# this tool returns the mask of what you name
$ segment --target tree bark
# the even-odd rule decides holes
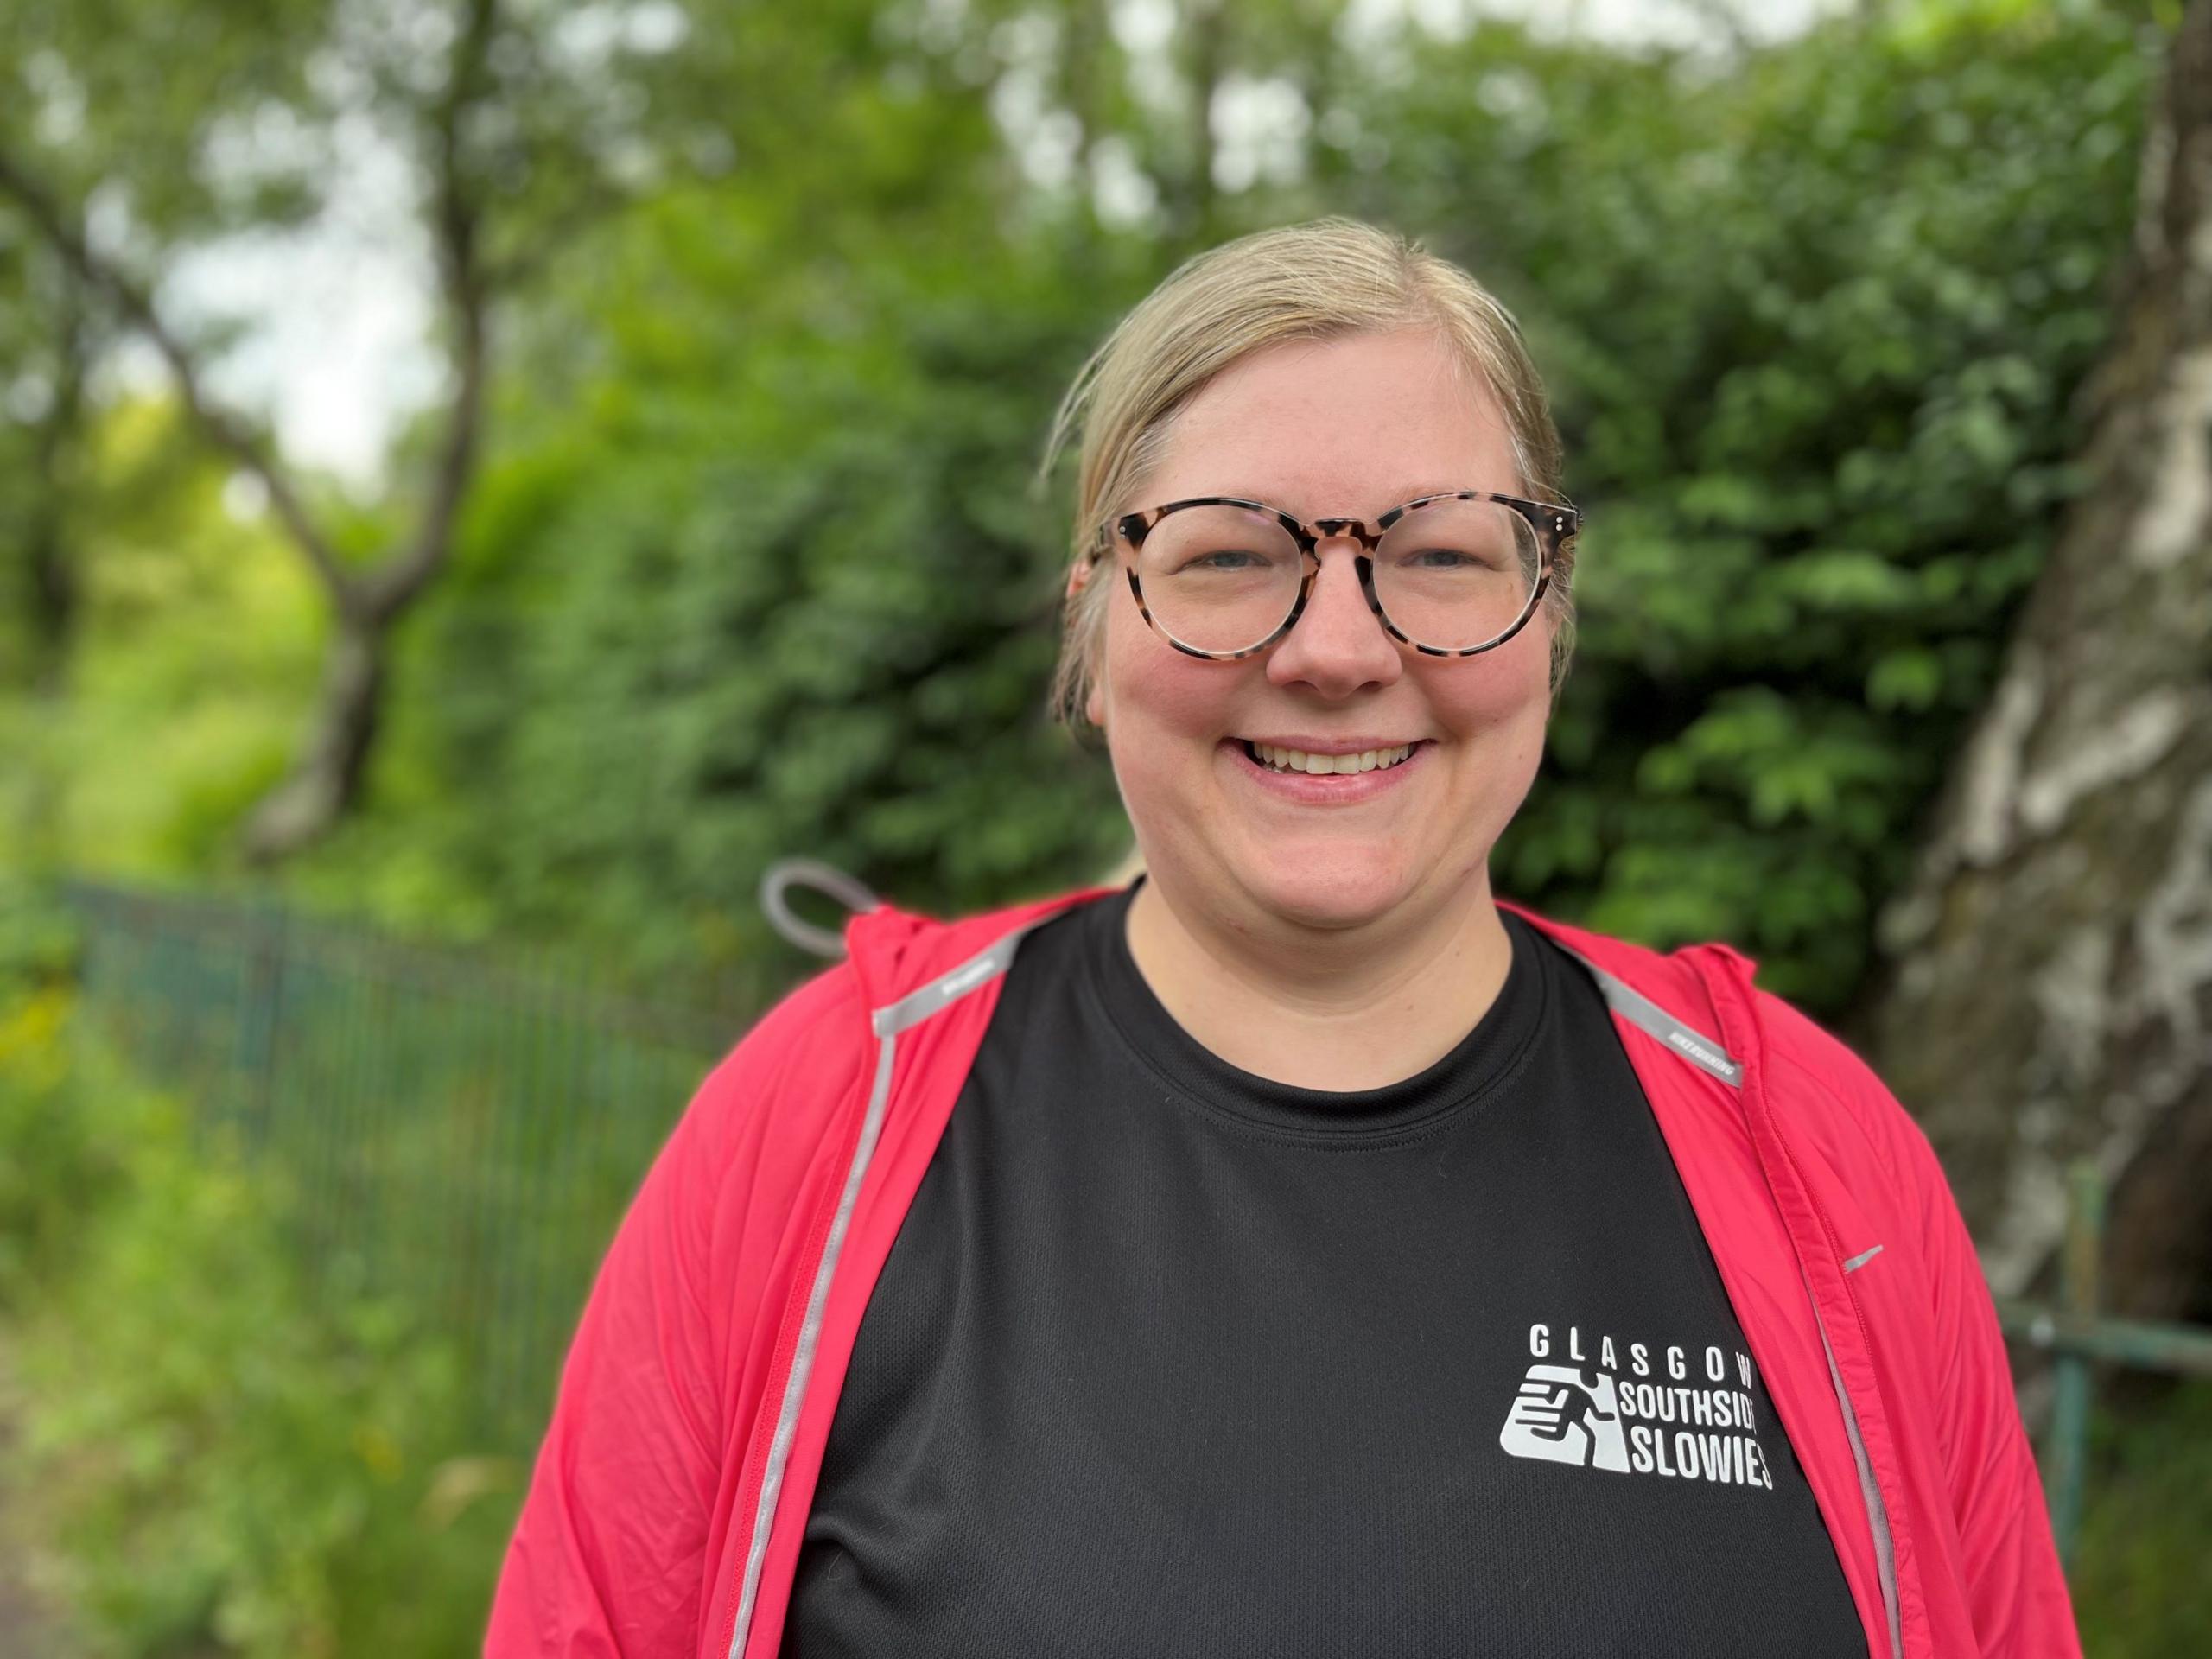
[[[482,258],[480,206],[470,189],[461,149],[461,121],[480,94],[497,10],[493,0],[474,0],[454,55],[449,85],[432,129],[433,227],[442,297],[451,332],[454,385],[427,496],[410,536],[375,568],[350,574],[330,591],[335,626],[308,736],[284,779],[254,806],[243,829],[242,850],[255,863],[278,861],[324,836],[359,797],[380,721],[390,632],[448,562],[461,509],[476,474],[489,363],[489,284]]]
[[[244,851],[257,861],[279,858],[326,833],[357,797],[378,727],[385,683],[388,625],[358,611],[341,611],[324,658],[323,673],[307,738],[282,782],[256,805],[245,830]]]
[[[94,349],[92,327],[73,288],[64,282],[55,302],[50,357],[53,386],[48,405],[39,421],[31,458],[31,504],[22,527],[22,607],[27,626],[24,683],[31,702],[32,729],[23,752],[10,762],[20,768],[18,840],[34,865],[52,864],[61,854],[65,818],[65,747],[54,738],[65,707],[83,606],[82,583],[73,543],[70,508],[79,493],[79,454],[83,446],[87,378]]]
[[[2083,389],[2087,480],[2022,611],[1998,684],[1941,799],[1916,877],[1881,917],[1881,982],[1854,1034],[1936,1144],[1999,1294],[2025,1290],[2051,1259],[2063,1227],[2065,1166],[2077,1156],[2094,1159],[2113,1189],[2107,1281],[2137,1314],[2191,1313],[2212,1263],[2212,0],[2194,0],[2180,24],[2148,126],[2134,235],[2116,288],[2115,327],[2102,364]]]
[[[1211,238],[1217,198],[1214,166],[1217,148],[1212,124],[1213,105],[1224,76],[1230,21],[1224,0],[1185,0],[1182,13],[1182,56],[1190,143],[1187,165],[1171,194],[1167,240],[1187,249],[1203,248]]]
[[[35,452],[36,500],[25,540],[31,628],[31,685],[35,694],[48,702],[58,702],[63,694],[81,605],[81,590],[75,563],[70,555],[66,499],[71,452],[81,436],[89,346],[87,322],[74,290],[65,287],[60,298],[54,339],[54,385],[51,403],[41,422]]]

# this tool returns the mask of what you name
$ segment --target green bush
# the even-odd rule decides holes
[[[0,883],[0,1314],[15,1304],[37,1278],[60,1271],[64,1251],[79,1235],[79,1218],[95,1211],[118,1174],[111,1145],[90,1134],[78,1116],[64,1107],[72,1057],[67,1034],[75,997],[70,977],[77,950],[76,931],[67,912],[42,889]]]
[[[2069,1575],[2085,1653],[2118,1659],[2199,1659],[2212,1632],[2212,1576],[2208,1576],[2206,1540],[2212,1537],[2212,1382],[2185,1383],[2155,1407],[2101,1421],[2093,1446],[2091,1479],[2076,1557]]]
[[[0,1168],[16,1173],[0,1191],[1,1240],[16,1264],[0,1344],[19,1417],[4,1476],[14,1519],[52,1551],[54,1580],[99,1654],[456,1655],[474,1650],[521,1477],[512,1462],[469,1455],[459,1365],[394,1305],[304,1278],[290,1249],[282,1184],[222,1146],[196,1145],[179,1105],[118,1077],[85,1040],[71,1041],[67,992],[20,992],[0,1012]],[[54,1249],[53,1206],[27,1200],[48,1178],[78,1205],[67,1252]]]

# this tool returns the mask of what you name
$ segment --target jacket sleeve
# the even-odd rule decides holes
[[[1879,1117],[1887,1123],[1893,1159],[1917,1212],[1916,1229],[1931,1290],[1936,1373],[1949,1382],[1935,1402],[1948,1488],[1963,1560],[1969,1614],[1983,1659],[2079,1659],[2081,1650],[2068,1589],[2058,1560],[2035,1457],[2020,1417],[2005,1343],[1986,1279],[1943,1172],[1925,1133],[1862,1065],[1863,1084],[1878,1092]]]
[[[849,970],[831,969],[785,998],[705,1079],[653,1162],[601,1262],[562,1371],[557,1397],[494,1593],[484,1649],[488,1659],[685,1659],[698,1651],[709,1535],[734,1402],[723,1398],[732,1331],[746,1319],[734,1287],[759,1276],[731,1270],[727,1242],[774,1224],[741,1211],[764,1200],[762,1118],[780,1090],[789,1093],[795,1052],[823,1042],[823,1017],[841,1003],[856,1003]]]

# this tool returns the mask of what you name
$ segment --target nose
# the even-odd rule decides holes
[[[1305,684],[1332,698],[1343,698],[1365,686],[1389,684],[1404,671],[1401,650],[1368,605],[1353,559],[1360,545],[1351,537],[1326,538],[1316,546],[1320,566],[1305,607],[1294,626],[1268,656],[1268,675],[1272,683],[1286,686]]]

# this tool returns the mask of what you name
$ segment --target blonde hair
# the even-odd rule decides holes
[[[1394,233],[1349,218],[1330,217],[1247,235],[1189,258],[1128,314],[1080,369],[1055,415],[1038,477],[1043,486],[1076,428],[1082,433],[1071,557],[1084,560],[1110,510],[1122,510],[1162,458],[1178,415],[1215,376],[1243,359],[1277,343],[1429,327],[1452,346],[1454,361],[1492,391],[1504,415],[1526,496],[1563,502],[1561,448],[1545,392],[1511,313],[1464,269]],[[1118,582],[1092,579],[1063,601],[1063,645],[1049,699],[1053,715],[1082,734],[1090,725],[1084,708],[1103,647],[1107,607]],[[1555,557],[1545,607],[1554,625],[1550,685],[1554,698],[1566,676],[1573,642],[1573,542]]]

